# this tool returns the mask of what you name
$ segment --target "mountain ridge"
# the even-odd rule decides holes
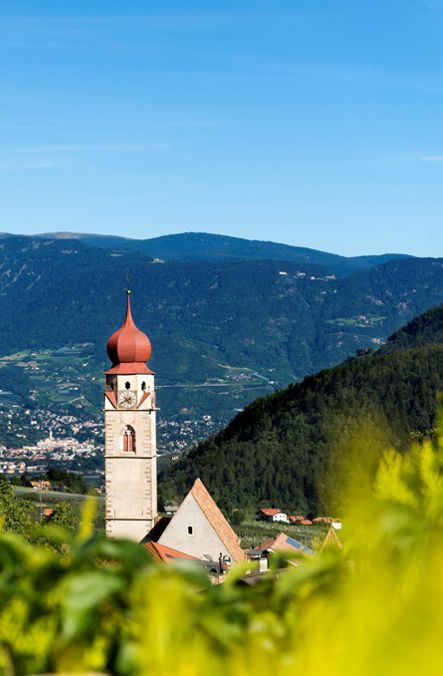
[[[61,231],[52,233],[45,233],[34,235],[34,239],[75,240],[100,248],[139,252],[155,258],[188,262],[203,260],[208,261],[273,260],[291,261],[328,267],[329,271],[342,275],[398,258],[411,258],[409,254],[389,253],[349,257],[306,247],[302,247],[269,241],[256,240],[201,232],[187,232],[144,239],[136,239],[110,235],[99,235],[92,233],[74,233]],[[2,233],[2,237],[15,235]]]

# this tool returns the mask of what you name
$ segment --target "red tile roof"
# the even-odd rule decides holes
[[[260,512],[267,516],[274,516],[282,512],[281,511],[281,510],[277,508],[262,508],[258,511]]]
[[[313,522],[311,520],[307,519],[304,519],[299,522],[302,525],[312,525]]]
[[[320,516],[313,519],[314,524],[315,523],[331,523],[333,519],[330,517],[322,516]]]
[[[144,547],[148,550],[155,560],[160,561],[166,563],[179,559],[193,560],[197,561],[196,557],[187,554],[180,551],[152,541],[144,542]]]
[[[244,559],[246,555],[240,546],[240,539],[235,533],[200,479],[201,478],[197,478],[194,483],[190,492],[210,523],[225,546],[233,561],[236,562]]]

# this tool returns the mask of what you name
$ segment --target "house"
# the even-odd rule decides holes
[[[263,551],[272,552],[280,551],[287,552],[294,552],[311,555],[315,553],[309,548],[285,533],[281,532],[276,536],[267,540],[260,545],[259,549]]]
[[[321,516],[320,516],[313,519],[313,523],[317,523],[321,524],[322,523],[327,524],[331,524],[333,520],[331,517]]]
[[[51,482],[47,480],[31,480],[30,483],[33,490],[39,490],[37,491],[47,490],[51,488]]]
[[[262,520],[272,522],[281,522],[288,523],[289,521],[287,514],[283,512],[277,508],[262,508],[258,510],[256,516],[257,520]]]
[[[240,539],[234,532],[224,516],[200,479],[198,478],[157,541],[161,545],[174,549],[203,561],[208,569],[218,573],[221,565],[226,566],[245,559],[245,553],[240,546]]]
[[[178,504],[174,502],[169,502],[164,505],[164,510],[166,514],[167,515],[171,515],[175,514],[178,510]]]
[[[269,560],[275,552],[287,552],[301,554],[313,555],[315,553],[312,550],[293,538],[282,532],[276,536],[269,539],[264,542],[258,547],[248,552],[248,559],[258,562],[258,573],[265,573],[269,567]],[[296,566],[299,564],[299,560],[291,560],[290,563]]]
[[[306,519],[306,517],[302,515],[289,515],[288,517],[289,523],[294,524],[300,523]]]

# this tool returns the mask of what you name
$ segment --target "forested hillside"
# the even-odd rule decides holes
[[[175,463],[161,478],[162,494],[167,497],[185,492],[196,476],[200,476],[218,501],[225,506],[256,506],[262,503],[273,504],[299,512],[318,513],[335,507],[350,474],[357,475],[359,464],[371,463],[382,450],[392,445],[402,451],[410,445],[411,439],[431,435],[434,427],[437,395],[443,390],[443,343],[434,341],[433,330],[441,337],[443,310],[442,306],[413,321],[389,340],[390,351],[350,359],[338,367],[324,371],[273,395],[256,400],[234,419],[229,426],[214,437],[196,447],[183,459]],[[415,346],[409,347],[404,337],[413,333]]]
[[[385,345],[381,349],[381,353],[388,353],[393,350],[401,348],[407,348],[416,347],[424,344],[443,343],[443,313],[440,306],[431,309],[427,312],[415,318],[399,330],[392,334]]]

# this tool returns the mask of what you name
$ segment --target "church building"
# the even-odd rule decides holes
[[[123,324],[109,339],[106,349],[113,366],[106,372],[106,383],[104,395],[105,440],[106,524],[106,532],[109,537],[126,538],[145,543],[150,551],[165,559],[184,558],[198,558],[211,570],[225,562],[234,563],[244,558],[244,553],[240,546],[240,541],[201,481],[197,480],[172,519],[162,519],[163,527],[159,530],[157,512],[156,427],[156,398],[153,373],[147,364],[151,354],[151,345],[148,337],[136,327],[131,314],[130,293],[128,289],[126,314]]]

